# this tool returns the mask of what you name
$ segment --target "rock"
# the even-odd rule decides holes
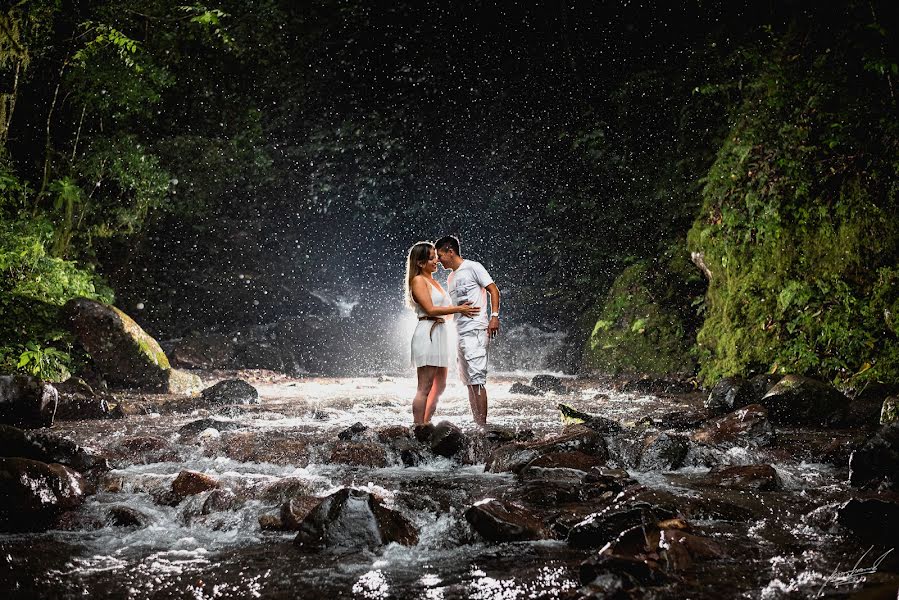
[[[592,429],[601,433],[617,433],[622,431],[621,425],[617,422],[613,420],[579,411],[568,405],[560,402],[558,406],[563,422],[567,424],[583,424]]]
[[[403,545],[415,545],[418,541],[418,536],[412,524],[399,513],[385,507],[370,493],[356,489],[343,488],[320,502],[301,522],[295,541],[296,545],[308,552],[372,549],[394,542]]]
[[[837,509],[837,523],[841,526],[851,530],[861,542],[889,546],[895,546],[895,532],[899,530],[899,503],[892,501],[886,501],[874,498],[866,499],[859,499],[853,498]]]
[[[492,452],[486,461],[485,470],[492,472],[510,471],[515,473],[519,473],[534,461],[545,455],[556,452],[581,451],[605,459],[608,455],[603,438],[595,431],[583,425],[572,425],[565,428],[561,434],[545,439],[526,442],[516,442],[501,446]]]
[[[214,429],[220,432],[229,431],[241,428],[245,426],[235,421],[225,421],[209,418],[205,418],[188,423],[179,428],[178,433],[181,436],[186,438],[195,436],[208,429]]]
[[[552,392],[561,395],[568,393],[568,389],[563,383],[561,379],[555,376],[546,374],[538,374],[533,377],[530,383],[530,386],[535,389],[542,392]]]
[[[220,512],[234,509],[241,503],[237,496],[232,490],[218,488],[212,490],[205,500],[201,510],[201,514],[206,515],[216,512]]]
[[[321,503],[322,499],[314,496],[301,496],[288,500],[282,504],[280,511],[280,519],[282,523],[282,527],[287,530],[295,531],[299,530],[304,519]]]
[[[776,470],[770,465],[748,465],[744,466],[737,466],[715,467],[700,481],[700,485],[712,487],[724,487],[734,489],[752,491],[770,491],[782,489],[783,484]]]
[[[412,432],[417,441],[423,444],[429,444],[434,431],[435,427],[432,423],[427,423],[423,424],[413,425]]]
[[[106,398],[97,395],[91,386],[81,379],[76,377],[71,377],[67,380],[55,386],[59,395],[55,420],[74,420],[107,418],[122,416],[111,410]]]
[[[300,435],[295,433],[279,431],[230,431],[222,434],[220,447],[222,452],[228,457],[240,462],[264,462],[281,465],[306,466],[309,462],[309,442]],[[313,450],[320,450],[316,446]]]
[[[109,465],[106,458],[94,452],[87,450],[67,438],[45,431],[26,431],[6,425],[0,425],[0,457],[19,457],[49,463],[59,463],[80,471],[86,471],[94,469],[103,470],[109,470]]]
[[[761,447],[770,446],[775,441],[775,431],[768,419],[768,412],[762,405],[749,405],[719,418],[710,420],[699,430],[690,436],[693,441],[705,444],[730,447],[735,446],[748,446]]]
[[[266,531],[283,531],[284,526],[279,515],[264,514],[259,516],[258,521],[261,530]]]
[[[851,486],[859,486],[874,487],[879,485],[889,489],[899,489],[899,422],[883,426],[858,449],[852,452],[849,462],[849,478]]]
[[[713,540],[686,532],[679,529],[665,529],[660,532],[659,547],[661,549],[660,558],[668,571],[683,571],[688,569],[695,561],[721,558],[726,555],[724,548]]]
[[[543,455],[530,462],[526,470],[528,470],[538,467],[556,469],[568,469],[588,472],[595,467],[600,467],[605,465],[605,460],[598,456],[581,451],[577,450],[576,451],[551,452]]]
[[[514,503],[490,498],[476,503],[465,511],[465,518],[480,535],[489,541],[496,542],[528,541],[533,540],[552,539],[556,537],[555,533],[544,523],[544,519],[537,514]]]
[[[338,434],[338,439],[350,441],[359,441],[366,438],[363,435],[369,428],[361,422],[357,422],[348,428]]]
[[[33,428],[48,427],[52,425],[57,408],[58,396],[57,390],[51,385],[31,376],[23,375],[2,375],[0,379],[0,423],[25,428]]]
[[[753,403],[755,394],[752,385],[742,377],[734,376],[732,377],[724,377],[715,384],[704,404],[711,415],[715,416],[724,414]]]
[[[601,547],[614,540],[623,532],[633,527],[654,524],[667,514],[658,514],[650,505],[642,503],[635,507],[609,510],[592,514],[580,522],[576,524],[569,530],[567,540],[568,544],[577,548]]]
[[[382,468],[389,465],[384,447],[374,442],[348,442],[340,441],[334,445],[330,458],[330,462],[355,466],[362,466],[372,468]]]
[[[84,298],[69,300],[64,307],[72,332],[87,351],[109,384],[116,387],[156,390],[178,394],[200,390],[201,383],[196,375],[172,369],[167,357],[157,342],[127,315],[117,308]]]
[[[881,409],[879,423],[883,425],[899,422],[899,397],[893,396],[884,399]]]
[[[64,511],[75,508],[83,502],[86,491],[85,482],[79,473],[63,465],[55,463],[48,463],[22,458],[8,458],[0,458],[0,496],[3,500],[0,504],[0,528],[7,531],[31,530],[45,528],[58,515]]]
[[[514,394],[518,394],[536,396],[541,396],[545,393],[529,385],[518,382],[515,382],[509,390],[509,393]]]
[[[218,487],[218,483],[216,479],[206,474],[190,470],[182,470],[175,479],[172,484],[171,489],[175,496],[181,499],[207,491]]]
[[[121,505],[111,506],[107,511],[107,517],[106,521],[111,525],[117,527],[145,527],[148,522],[148,518],[145,514],[133,508]]]
[[[466,442],[466,438],[459,427],[447,421],[442,421],[435,426],[430,439],[430,447],[433,453],[437,455],[449,458],[457,456],[461,451],[465,449]]]
[[[377,431],[377,439],[382,443],[389,444],[394,442],[397,440],[408,440],[411,435],[411,429],[405,426],[397,425],[383,428]]]
[[[784,375],[774,374],[759,374],[750,378],[748,382],[750,386],[752,395],[752,401],[750,404],[758,404],[764,396],[784,377]]]
[[[777,425],[838,427],[843,424],[848,413],[849,405],[848,399],[830,384],[798,375],[787,375],[768,391],[760,403],[767,408],[772,422]]]
[[[239,379],[230,379],[221,381],[205,389],[201,393],[201,399],[209,404],[220,405],[229,405],[242,404],[247,405],[260,403],[258,391],[246,381]]]
[[[689,442],[686,437],[675,434],[663,433],[651,436],[644,442],[644,446],[637,463],[637,468],[644,471],[654,471],[673,470],[682,467],[689,449]]]

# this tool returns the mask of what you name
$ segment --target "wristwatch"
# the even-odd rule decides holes
[[[494,312],[489,316],[492,318],[497,317],[495,318],[499,318],[499,312]]]

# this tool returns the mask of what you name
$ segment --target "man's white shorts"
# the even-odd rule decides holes
[[[464,385],[485,385],[487,373],[487,333],[485,328],[458,334],[458,366],[459,376]]]

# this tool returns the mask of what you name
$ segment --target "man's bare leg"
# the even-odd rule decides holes
[[[473,419],[476,425],[480,427],[486,427],[488,405],[488,401],[486,389],[485,385],[468,385],[469,398]]]

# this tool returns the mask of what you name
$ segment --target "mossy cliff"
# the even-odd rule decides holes
[[[588,339],[584,357],[584,368],[612,374],[692,375],[697,367],[691,353],[696,327],[696,300],[700,299],[704,286],[699,272],[689,261],[682,247],[675,248],[656,259],[643,260],[626,268],[612,285],[602,305],[599,316]]]
[[[899,307],[899,201],[899,136],[893,81],[875,68],[864,70],[865,50],[848,46],[834,51],[839,40],[822,39],[816,32],[803,32],[780,46],[745,93],[731,130],[704,182],[702,209],[688,236],[688,248],[709,279],[705,318],[697,336],[700,378],[707,384],[725,375],[767,371],[803,373],[851,384],[872,380],[899,382],[899,343],[896,326]]]

